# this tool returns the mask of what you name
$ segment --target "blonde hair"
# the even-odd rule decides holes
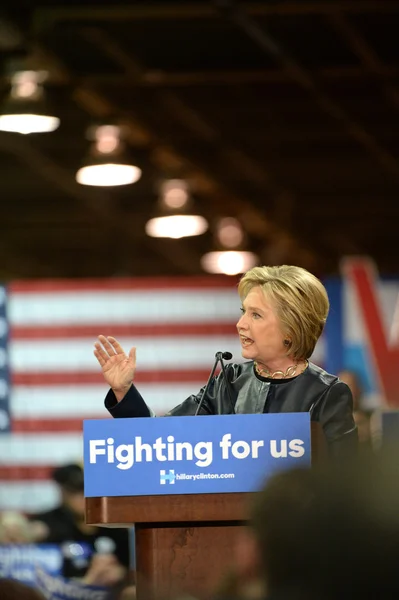
[[[242,302],[253,287],[260,287],[265,295],[266,299],[272,303],[280,321],[283,334],[289,342],[286,353],[298,360],[308,359],[312,354],[325,325],[329,310],[329,299],[325,288],[319,279],[305,269],[297,266],[283,265],[279,266],[269,266],[255,267],[243,275],[238,286],[238,291]]]

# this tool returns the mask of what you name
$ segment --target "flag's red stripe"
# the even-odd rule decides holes
[[[9,465],[7,466],[0,466],[0,481],[10,481],[14,482],[27,481],[43,481],[51,479],[52,470],[57,466],[55,465],[21,466]]]
[[[11,377],[13,385],[26,385],[45,386],[95,384],[105,385],[101,372],[73,372],[58,372],[20,373],[13,373]],[[191,382],[195,383],[207,381],[210,369],[193,369],[189,370],[162,370],[140,371],[135,378],[135,383],[184,383]],[[84,389],[81,393],[84,394]]]
[[[219,335],[236,335],[236,328],[235,323],[222,323],[209,322],[205,323],[147,324],[137,324],[123,325],[107,324],[77,325],[47,326],[13,326],[10,332],[11,339],[38,339],[85,338],[89,337],[96,338],[99,334],[106,335],[111,335],[117,338],[126,336],[137,337],[160,337],[164,336],[173,337],[182,336],[186,337],[193,336],[197,337],[202,336],[213,337]]]
[[[83,431],[83,421],[86,419],[112,419],[108,413],[104,416],[104,412],[96,416],[93,416],[77,418],[61,418],[57,419],[53,418],[49,419],[39,418],[14,419],[12,423],[12,432],[20,434],[32,434],[73,433],[77,433],[81,434]],[[157,413],[160,417],[163,413]]]
[[[83,429],[83,419],[97,419],[112,418],[107,414],[102,413],[97,416],[74,418],[43,419],[32,418],[20,419],[13,419],[12,424],[12,433],[56,433],[60,432],[65,433],[82,433]]]
[[[90,291],[97,291],[102,292],[106,291],[147,290],[166,290],[170,289],[177,290],[197,289],[201,291],[205,289],[220,288],[227,288],[234,289],[238,281],[238,277],[220,276],[206,276],[202,277],[187,277],[181,278],[177,277],[139,278],[125,278],[73,280],[56,280],[58,279],[32,281],[28,280],[13,281],[7,287],[8,291],[12,293],[41,293],[61,293],[73,291],[79,292]]]

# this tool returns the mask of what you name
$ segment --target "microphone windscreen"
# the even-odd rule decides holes
[[[228,352],[224,352],[222,353],[222,357],[224,360],[228,360],[232,359],[233,356],[232,353]]]

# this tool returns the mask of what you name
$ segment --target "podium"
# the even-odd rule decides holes
[[[256,492],[230,493],[136,496],[114,496],[86,498],[86,520],[87,524],[115,527],[135,527],[136,549],[136,583],[138,600],[164,599],[188,594],[200,598],[209,597],[221,581],[232,563],[232,553],[236,539],[244,529],[250,514],[251,503]],[[327,447],[323,432],[318,423],[311,423],[311,449],[312,463],[319,462],[327,455]]]

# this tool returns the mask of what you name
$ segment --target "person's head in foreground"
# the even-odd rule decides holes
[[[32,587],[18,581],[0,578],[0,599],[3,600],[46,600],[42,594],[42,593]]]
[[[274,476],[258,495],[253,511],[251,524],[256,543],[260,573],[270,600],[348,600],[356,597],[373,600],[399,597],[399,474],[398,447],[377,455],[354,459],[345,465],[325,464],[320,468],[287,471]]]
[[[73,463],[60,466],[53,470],[52,477],[53,481],[59,486],[61,497],[61,503],[78,519],[83,519],[84,517],[85,506],[84,491],[84,483],[83,468],[78,464]]]
[[[288,376],[298,375],[304,370],[325,325],[329,309],[329,302],[327,292],[320,280],[302,267],[284,265],[256,267],[247,272],[240,280],[238,290],[242,303],[242,316],[236,325],[240,337],[243,357],[255,361],[258,372],[266,377],[278,370],[285,374],[289,368]]]

